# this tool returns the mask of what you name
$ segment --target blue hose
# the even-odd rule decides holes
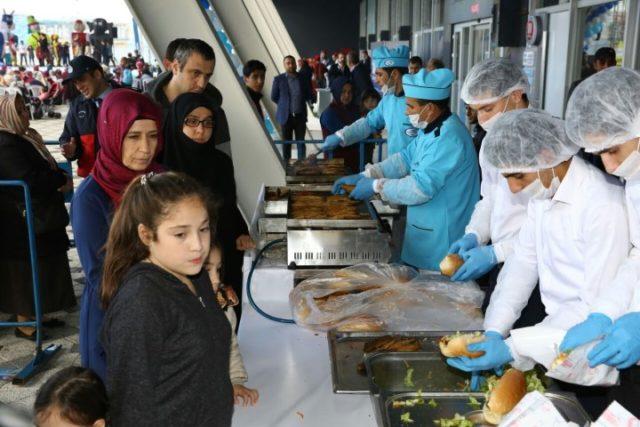
[[[250,305],[261,315],[266,318],[270,320],[282,323],[289,324],[295,324],[294,320],[281,318],[271,315],[262,310],[256,303],[253,298],[251,290],[251,282],[254,271],[264,252],[273,246],[277,244],[286,242],[286,239],[282,238],[270,242],[265,245],[257,254],[255,259],[252,263],[250,271],[247,280],[247,294]]]

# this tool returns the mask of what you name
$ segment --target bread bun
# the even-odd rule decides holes
[[[443,336],[439,341],[440,352],[446,357],[457,357],[466,356],[470,358],[476,358],[484,355],[484,351],[471,352],[467,349],[467,345],[484,341],[485,338],[483,334],[479,333],[469,333],[465,334],[458,334],[447,336]]]
[[[376,317],[371,315],[364,314],[348,318],[344,320],[338,325],[337,330],[341,332],[370,332],[379,331],[383,330],[384,323]]]
[[[464,264],[464,260],[460,256],[456,254],[449,254],[439,263],[440,270],[442,274],[449,277],[453,276],[460,267]]]
[[[526,394],[527,390],[525,375],[521,371],[514,369],[508,369],[505,373],[498,381],[494,388],[489,392],[489,396],[483,408],[483,414],[486,421],[492,424],[498,425],[504,416],[514,408]]]
[[[311,310],[307,303],[305,299],[300,299],[297,303],[296,312],[298,317],[300,321],[305,322],[308,317],[311,313]]]

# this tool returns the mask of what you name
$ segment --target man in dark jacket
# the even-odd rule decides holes
[[[72,83],[81,94],[72,100],[65,122],[63,131],[59,139],[63,154],[69,161],[78,160],[77,172],[80,177],[87,177],[93,167],[99,147],[99,142],[97,137],[96,124],[99,106],[110,91],[119,86],[113,82],[106,80],[101,65],[91,57],[82,55],[75,58],[70,62],[69,73],[62,83]]]
[[[264,113],[260,101],[263,96],[262,90],[263,92],[266,71],[266,67],[261,61],[255,60],[250,60],[243,66],[243,79],[250,97],[259,113],[264,120]]]
[[[275,77],[273,82],[272,89],[271,98],[273,102],[277,103],[276,119],[281,126],[284,140],[291,141],[295,132],[295,140],[304,140],[307,120],[307,102],[313,102],[313,97],[311,88],[306,79],[302,78],[296,71],[296,62],[294,56],[286,56],[284,59],[284,65],[286,72]],[[306,150],[304,143],[297,144],[298,158],[305,158]],[[291,159],[291,145],[284,145],[283,150],[283,154],[286,160]]]
[[[180,95],[187,92],[202,93],[210,97],[213,105],[219,108],[215,119],[215,143],[220,144],[230,141],[228,125],[225,113],[221,108],[223,100],[221,92],[209,82],[213,74],[215,65],[215,55],[213,49],[204,41],[197,39],[186,39],[178,44],[170,69],[162,73],[155,79],[147,84],[147,94],[160,105],[163,111],[163,118],[167,115],[171,102]]]
[[[338,52],[335,64],[332,65],[329,69],[328,75],[329,79],[329,85],[332,80],[340,76],[348,78],[350,77],[350,72],[345,62],[345,54],[341,52]]]
[[[365,65],[359,62],[358,53],[355,51],[350,51],[347,56],[347,62],[351,75],[351,80],[353,88],[353,103],[358,106],[360,105],[362,94],[365,90],[373,89],[373,85],[369,74]]]

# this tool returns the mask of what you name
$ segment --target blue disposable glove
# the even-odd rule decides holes
[[[326,137],[323,144],[321,148],[322,151],[331,151],[338,147],[339,147],[343,140],[337,135],[335,133]]]
[[[626,314],[618,319],[608,330],[604,340],[594,347],[587,356],[590,366],[593,367],[603,363],[621,369],[625,369],[637,363],[640,359],[640,311]]]
[[[469,250],[478,246],[478,241],[477,236],[473,233],[467,233],[461,238],[454,242],[449,248],[448,253],[453,254],[458,254],[461,252]]]
[[[561,352],[567,352],[576,348],[582,345],[590,342],[602,337],[613,322],[609,317],[601,313],[591,313],[586,320],[576,325],[569,329],[562,341],[559,348]]]
[[[499,333],[491,331],[485,333],[485,340],[482,342],[470,344],[466,348],[471,352],[484,351],[485,355],[472,359],[466,356],[447,359],[447,364],[455,368],[463,371],[476,373],[482,371],[494,369],[499,370],[506,364],[512,361],[513,358],[508,347]]]
[[[374,179],[365,177],[357,182],[356,187],[350,194],[350,198],[357,200],[368,200],[374,196],[375,192],[373,187]]]
[[[464,263],[451,278],[452,281],[459,281],[474,280],[480,277],[492,269],[497,263],[497,259],[493,248],[490,244],[483,246],[478,246],[469,250],[463,251],[461,253]]]
[[[332,188],[332,194],[345,194],[345,190],[340,187],[343,185],[356,185],[361,179],[366,178],[361,174],[353,174],[355,175],[350,175],[342,177],[335,181]]]

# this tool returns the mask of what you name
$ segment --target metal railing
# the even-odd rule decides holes
[[[58,344],[52,344],[43,350],[42,345],[42,317],[40,297],[40,288],[39,271],[33,213],[31,194],[27,183],[20,180],[0,180],[0,186],[7,187],[21,187],[23,191],[25,203],[26,221],[29,246],[29,257],[31,269],[33,295],[34,303],[35,321],[20,322],[16,320],[15,322],[0,322],[0,327],[35,327],[36,331],[36,338],[35,345],[36,349],[34,357],[19,372],[7,371],[0,372],[3,377],[11,375],[13,384],[24,384],[30,378],[42,369],[62,347]]]
[[[386,139],[366,139],[349,146],[351,147],[357,145],[359,150],[359,172],[363,172],[365,165],[365,146],[371,144],[372,144],[378,147],[378,158],[377,162],[382,162],[382,145],[386,143]],[[317,146],[318,144],[322,145],[323,140],[274,140],[274,144],[278,145],[311,144]],[[333,152],[328,150],[325,154],[326,158],[331,159],[333,158]]]

